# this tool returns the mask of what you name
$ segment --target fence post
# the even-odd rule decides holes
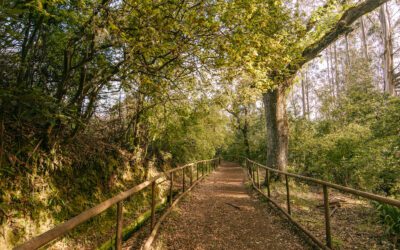
[[[170,175],[170,182],[171,180],[170,186],[170,190],[169,194],[170,198],[169,200],[170,206],[172,206],[173,200],[173,172],[171,172]]]
[[[326,243],[327,247],[332,248],[331,230],[330,223],[330,214],[329,201],[329,197],[328,190],[326,185],[323,185],[324,204],[325,218],[326,239]]]
[[[253,168],[252,163],[249,162],[248,165],[249,163],[249,171],[251,179],[253,179],[253,173],[252,166]]]
[[[183,168],[182,171],[182,192],[185,192],[185,169],[187,168]]]
[[[250,177],[252,180],[252,166],[250,162],[248,160],[248,168]]]
[[[117,250],[121,250],[122,248],[122,238],[123,220],[123,201],[121,201],[117,203],[117,217],[116,232],[115,249]]]
[[[193,182],[193,165],[191,165],[190,168],[190,186],[192,186]]]
[[[152,196],[151,209],[151,224],[150,233],[154,227],[155,219],[155,191],[156,183],[154,180],[152,183],[152,188],[151,192]]]
[[[202,173],[202,178],[204,175],[204,164],[202,161],[201,165]]]
[[[289,184],[288,177],[285,173],[286,186],[287,198],[287,206],[288,214],[291,215],[290,199],[290,197]]]
[[[268,197],[269,197],[271,196],[270,191],[270,180],[269,173],[269,169],[266,169],[266,181],[267,189]]]
[[[249,165],[248,159],[246,157],[245,164],[245,165],[247,169],[249,171],[250,177],[251,175],[251,171]]]
[[[259,173],[259,167],[257,164],[257,171],[256,169],[257,173],[257,185],[260,190],[260,186]]]
[[[247,161],[248,169],[251,179],[252,177],[252,167],[249,161]]]
[[[253,162],[252,167],[252,178],[254,185],[256,183],[255,176],[255,170],[256,172],[255,167]]]
[[[196,171],[197,181],[199,178],[199,167],[197,162],[196,164]]]

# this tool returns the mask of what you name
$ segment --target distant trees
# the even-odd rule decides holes
[[[359,26],[355,26],[346,37],[337,40],[330,49],[326,49],[321,57],[308,64],[316,67],[307,67],[298,75],[301,81],[304,77],[305,71],[314,79],[314,86],[317,93],[313,101],[317,101],[317,106],[310,120],[304,120],[302,115],[296,117],[295,112],[290,112],[290,122],[289,161],[303,174],[322,177],[338,182],[342,181],[346,185],[351,185],[394,196],[399,196],[398,181],[398,173],[393,164],[398,164],[398,140],[393,141],[393,136],[398,132],[398,126],[392,123],[399,113],[397,109],[398,99],[395,91],[389,94],[385,79],[390,71],[395,76],[397,68],[387,71],[386,56],[391,54],[394,62],[399,55],[398,51],[392,48],[392,52],[387,54],[387,46],[398,47],[399,41],[390,34],[391,38],[384,42],[374,42],[374,40],[383,41],[385,30],[382,16],[386,18],[387,25],[398,23],[398,15],[389,22],[388,15],[388,8],[385,4],[375,11],[359,20]],[[298,96],[297,103],[303,104],[303,82],[293,89]],[[340,85],[334,98],[332,98],[332,77]],[[388,4],[395,14],[399,6],[394,2]],[[392,124],[392,128],[382,134],[381,128],[387,127],[384,123]],[[296,103],[291,99],[289,103],[289,111],[293,110]],[[387,31],[397,30],[394,26]],[[349,57],[352,64],[346,64]]]
[[[393,32],[398,30],[398,16],[394,15],[390,20],[389,8],[394,14],[399,6],[394,2],[389,2],[373,12],[359,19],[351,31],[346,36],[335,41],[333,45],[323,53],[321,59],[326,66],[315,60],[314,64],[317,65],[318,70],[309,68],[307,70],[308,75],[316,78],[319,83],[316,88],[325,86],[325,82],[329,83],[330,93],[332,93],[332,80],[334,80],[335,85],[335,96],[338,96],[345,89],[347,85],[358,80],[353,77],[359,75],[358,77],[371,76],[375,86],[390,95],[398,95],[397,83],[399,67],[395,64],[399,57],[399,40],[393,37]],[[387,43],[384,42],[384,25],[393,26],[389,28],[391,39],[386,39]],[[389,88],[386,83],[390,81],[392,80],[392,93],[388,92]],[[387,70],[386,65],[392,65],[392,69]],[[317,75],[317,71],[322,72],[323,69],[326,73]],[[294,89],[299,93],[303,90],[299,88]],[[366,72],[367,74],[359,74],[359,70]],[[381,17],[388,19],[383,23]],[[352,63],[348,66],[349,56]],[[298,99],[297,102],[301,103],[303,99]],[[391,49],[392,53],[385,53]],[[303,69],[301,76],[305,74]],[[347,46],[350,41],[351,46]]]

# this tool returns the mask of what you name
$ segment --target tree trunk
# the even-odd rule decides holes
[[[339,96],[340,90],[340,81],[339,76],[338,61],[337,52],[336,41],[334,44],[334,54],[335,70],[335,78],[336,88],[336,92],[337,96]]]
[[[309,93],[309,84],[307,70],[305,73],[305,86],[306,100],[307,114],[307,118],[310,119],[310,110]]]
[[[248,115],[248,111],[247,107],[245,107],[244,114],[245,115],[243,128],[242,131],[245,148],[246,157],[249,158],[250,158],[250,145],[248,135],[249,130]]]
[[[332,51],[332,46],[330,46],[328,47],[329,53],[330,56],[329,56],[331,71],[331,75],[332,93],[334,98],[336,98],[338,96],[338,92],[335,91],[335,87],[337,83],[336,80],[336,75],[334,77],[334,74],[336,74],[333,61],[334,55]]]
[[[350,57],[350,51],[349,47],[348,34],[346,34],[345,36],[345,40],[346,56],[346,63],[347,69],[349,69],[351,64]]]
[[[295,92],[293,88],[291,91],[291,105],[293,109],[293,115],[294,117],[298,117],[299,116],[299,112],[297,108],[297,106],[295,94],[294,92]]]
[[[367,38],[365,30],[365,26],[363,17],[360,18],[361,28],[362,35],[363,49],[364,56],[367,60],[369,59],[368,56],[368,47]]]
[[[244,128],[242,132],[243,134],[243,140],[245,148],[245,153],[247,158],[250,158],[250,145],[248,137],[248,132],[247,127],[245,130]]]
[[[326,56],[327,78],[328,84],[330,87],[332,97],[335,98],[334,89],[333,75],[331,71],[332,67],[331,69],[330,51],[329,46],[326,51]]]
[[[267,160],[266,164],[268,167],[275,168],[282,171],[286,171],[287,167],[288,155],[288,135],[289,131],[288,126],[288,120],[286,110],[286,103],[285,86],[279,86],[275,89],[267,92],[263,94],[263,99],[265,111],[266,120],[267,136]],[[291,86],[288,83],[287,86]]]
[[[306,100],[306,96],[305,92],[306,86],[304,73],[305,72],[301,71],[301,85],[302,101],[302,106],[303,114],[303,118],[306,118],[307,114]]]
[[[380,8],[379,17],[381,23],[382,31],[382,36],[384,48],[384,91],[390,95],[394,95],[394,88],[393,65],[393,54],[392,33],[391,28],[389,23],[387,10],[383,4]]]

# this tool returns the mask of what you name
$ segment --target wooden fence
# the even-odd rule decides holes
[[[157,228],[166,215],[161,216],[156,226],[155,223],[155,210],[156,206],[155,199],[155,192],[157,181],[161,178],[170,178],[169,201],[170,207],[176,204],[180,198],[220,164],[220,158],[215,158],[213,159],[200,161],[184,165],[159,174],[152,178],[101,203],[91,208],[86,210],[78,215],[63,223],[58,225],[52,229],[41,234],[14,248],[16,250],[20,250],[37,249],[60,238],[73,229],[92,218],[102,213],[114,205],[118,206],[117,207],[115,241],[115,249],[122,249],[123,209],[123,201],[147,187],[151,186],[152,201],[151,204],[151,228],[152,232],[151,236],[146,242],[147,249],[151,244],[152,240]],[[175,201],[173,199],[173,195],[174,173],[177,173],[178,171],[182,171],[182,191],[181,195],[177,197]],[[185,182],[185,177],[188,173],[190,179],[188,188]],[[196,168],[196,177],[193,176],[193,168]]]
[[[400,208],[400,201],[370,193],[339,185],[313,178],[277,170],[263,165],[246,158],[245,159],[244,164],[248,171],[254,188],[256,190],[269,201],[273,204],[294,224],[309,237],[316,244],[323,249],[332,249],[332,242],[330,218],[329,195],[328,188],[334,189],[357,196],[387,204]],[[289,177],[308,182],[322,186],[323,192],[324,207],[325,229],[326,240],[325,244],[318,239],[313,234],[292,218],[290,196]],[[279,206],[277,202],[271,199],[270,184],[270,172],[276,173],[284,177],[286,188],[286,196],[287,208],[286,210]],[[259,168],[266,170],[266,177],[265,182],[267,190],[267,194],[264,193],[261,188]]]

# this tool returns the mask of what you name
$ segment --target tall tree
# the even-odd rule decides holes
[[[335,41],[339,37],[345,34],[351,29],[351,25],[359,18],[365,14],[377,8],[388,0],[366,0],[345,10],[339,19],[321,35],[315,39],[308,45],[302,48],[301,53],[301,57],[288,64],[286,74],[278,76],[272,75],[271,77],[277,82],[278,86],[264,93],[263,96],[265,107],[267,130],[267,165],[282,170],[286,170],[287,166],[288,152],[288,123],[286,109],[286,104],[285,100],[287,87],[291,85],[293,77],[301,67],[307,62],[315,58],[322,51]],[[319,22],[309,22],[309,27],[305,30],[310,31]],[[309,35],[306,31],[303,35]]]

